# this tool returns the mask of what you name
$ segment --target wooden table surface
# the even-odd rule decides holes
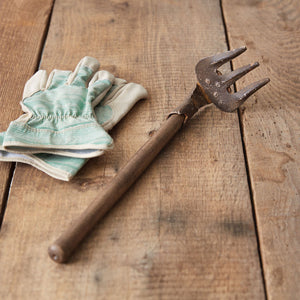
[[[129,81],[140,83],[148,90],[150,97],[138,103],[133,109],[110,133],[116,141],[114,150],[90,161],[70,183],[54,179],[30,166],[19,163],[0,163],[0,190],[1,216],[0,249],[0,299],[273,299],[300,299],[300,196],[300,124],[299,104],[300,82],[300,1],[259,0],[151,0],[106,1],[88,0],[1,0],[0,5],[0,97],[1,105],[0,130],[5,131],[10,122],[22,113],[19,103],[25,82],[40,68],[50,72],[53,68],[72,70],[83,56],[90,55],[100,60],[101,68]],[[175,107],[189,94],[195,84],[194,66],[200,58],[246,44],[248,51],[233,62],[234,68],[259,60],[261,66],[237,83],[238,89],[258,79],[270,77],[271,83],[249,99],[238,113],[227,114],[212,106],[196,115],[162,152],[140,179],[102,221],[80,247],[68,264],[58,265],[48,258],[47,247],[90,202],[98,195],[102,188],[118,171],[160,125],[169,111]]]

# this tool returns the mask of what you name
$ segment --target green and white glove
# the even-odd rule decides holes
[[[109,130],[122,119],[138,100],[143,99],[147,97],[147,92],[141,85],[133,83],[127,83],[125,80],[116,78],[112,87],[101,102],[94,108],[97,121],[105,130]],[[3,142],[5,138],[5,131],[0,134],[0,161],[20,162],[29,164],[41,170],[51,176],[58,179],[68,181],[74,176],[87,161],[87,159],[70,157],[43,153],[35,154],[27,154],[13,153],[5,150],[3,146]],[[100,150],[95,150],[94,156],[100,155],[104,152]],[[68,154],[72,150],[65,150]],[[85,150],[77,150],[81,152]]]
[[[76,157],[76,150],[87,150],[87,156],[80,152],[80,157],[90,157],[89,151],[103,151],[113,147],[113,140],[97,121],[93,109],[103,98],[110,89],[115,79],[113,75],[105,71],[100,71],[96,73],[99,67],[99,63],[95,58],[89,57],[84,57],[77,66],[74,72],[57,70],[52,71],[48,78],[45,70],[40,70],[26,83],[21,104],[22,108],[25,113],[15,121],[11,122],[4,136],[3,145],[4,149],[11,152],[22,153],[47,153],[64,154],[67,148]]]

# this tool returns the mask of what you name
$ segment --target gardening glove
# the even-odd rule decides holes
[[[24,114],[16,120],[10,123],[3,140],[3,146],[5,150],[18,153],[45,153],[49,151],[51,153],[59,153],[61,149],[80,150],[92,150],[103,151],[113,147],[113,140],[99,124],[96,119],[94,114],[93,107],[99,103],[111,87],[114,81],[114,76],[108,72],[102,71],[95,73],[99,67],[99,62],[95,59],[91,57],[84,57],[77,66],[74,72],[57,70],[52,71],[47,80],[46,71],[40,70],[26,83],[21,104]],[[85,155],[81,153],[81,157]]]
[[[95,114],[98,122],[102,125],[105,130],[109,130],[122,119],[138,100],[143,99],[147,97],[147,92],[141,85],[133,83],[128,83],[122,79],[116,78],[114,84],[103,100],[95,108]],[[58,179],[68,181],[73,177],[88,160],[86,159],[62,156],[43,153],[37,154],[21,154],[9,152],[4,149],[3,143],[5,132],[0,133],[0,161],[20,162],[29,164],[41,170],[51,176]],[[100,155],[104,152],[100,150],[96,155]]]
[[[143,99],[147,97],[147,92],[141,85],[133,83],[127,83],[125,79],[115,78],[114,83],[101,102],[94,108],[94,112],[97,120],[104,130],[108,131],[112,129],[130,110],[138,100]],[[103,154],[105,150],[99,149],[96,150],[94,149],[74,150],[70,149],[61,149],[54,152],[49,152],[52,150],[48,150],[47,153],[51,153],[66,156],[72,157],[89,158],[99,156]],[[93,81],[97,80],[96,75],[89,84],[93,84]]]

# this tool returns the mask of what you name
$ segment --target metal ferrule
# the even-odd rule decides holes
[[[197,84],[197,85],[190,97],[187,98],[182,104],[169,114],[167,118],[171,117],[170,116],[175,114],[180,115],[184,115],[184,124],[202,107],[206,105],[211,104],[210,103],[205,96],[199,84]]]

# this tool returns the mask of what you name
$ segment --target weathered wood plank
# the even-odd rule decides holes
[[[245,44],[249,47],[248,53],[233,65],[237,67],[258,59],[262,63],[261,67],[239,83],[238,87],[262,77],[270,76],[271,80],[270,85],[257,94],[256,99],[246,104],[242,114],[242,121],[244,129],[244,136],[255,205],[267,291],[269,299],[299,299],[300,295],[299,279],[300,275],[300,198],[299,194],[300,180],[300,87],[299,53],[300,45],[300,2],[296,0],[292,1],[232,1],[224,0],[224,8],[230,43],[232,48]]]
[[[21,99],[24,84],[29,77],[33,74],[36,69],[48,19],[52,5],[52,0],[43,1],[27,0],[19,0],[13,1],[5,0],[0,2],[0,99],[1,107],[0,130],[5,131],[8,126],[9,122],[17,118],[21,113],[21,111],[19,103]],[[0,163],[0,211],[3,204],[5,206],[7,191],[10,179],[9,175],[11,166],[10,163]],[[2,217],[0,212],[0,222]]]
[[[158,127],[167,113],[181,102],[195,85],[194,66],[199,58],[226,49],[224,30],[220,13],[219,1],[110,1],[100,2],[95,0],[83,1],[57,1],[55,5],[52,22],[42,60],[42,67],[50,70],[54,68],[73,68],[83,55],[96,56],[103,63],[102,67],[121,77],[143,84],[152,96],[148,100],[138,104],[128,116],[112,132],[117,144],[114,150],[103,157],[91,160],[73,182],[67,183],[57,181],[28,166],[18,165],[3,227],[0,253],[1,273],[1,296],[9,294],[11,299],[21,298],[54,299],[139,299],[143,298],[174,299],[208,299],[225,298],[262,299],[264,295],[242,148],[237,115],[223,113],[211,107],[195,117],[164,151],[109,215],[105,218],[67,265],[56,265],[47,256],[47,247],[68,224],[73,217],[77,216],[98,193],[101,188]]]

